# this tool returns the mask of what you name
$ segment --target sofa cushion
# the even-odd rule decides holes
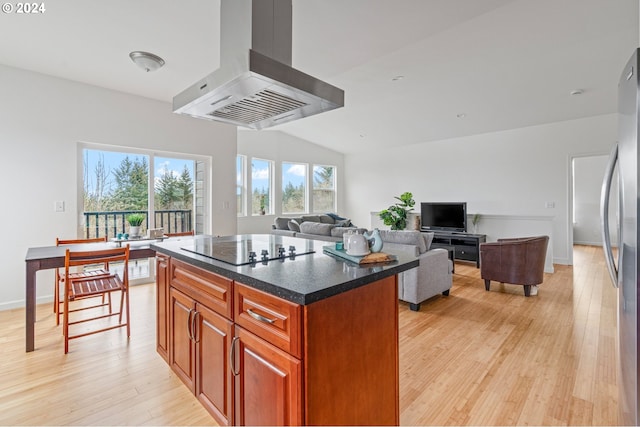
[[[318,222],[312,222],[306,221],[299,225],[301,233],[331,236],[331,230],[336,226],[333,224],[325,224]]]
[[[425,241],[426,245],[426,251],[429,251],[431,247],[431,246],[434,236],[435,233],[431,232],[428,232],[426,233],[423,232],[421,233]]]
[[[303,223],[304,222],[313,222],[320,223],[321,221],[319,216],[317,215],[303,215],[301,218]]]
[[[298,232],[302,231],[300,229],[300,225],[297,221],[292,219],[288,223],[288,229],[292,231]]]
[[[426,241],[421,232],[412,230],[380,230],[380,234],[384,242],[402,244],[417,246],[420,254],[421,254],[427,251]]]
[[[319,214],[320,222],[322,223],[331,224],[335,224],[335,222],[336,222],[334,218],[328,215],[322,214],[320,216]]]
[[[274,221],[275,229],[282,230],[289,230],[288,223],[290,220],[290,218],[280,217],[276,217]]]

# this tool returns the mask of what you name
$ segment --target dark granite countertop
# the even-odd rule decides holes
[[[382,251],[394,255],[398,258],[394,262],[360,265],[323,253],[323,246],[333,244],[330,242],[295,238],[298,243],[303,243],[316,252],[306,255],[298,255],[293,259],[286,257],[282,260],[273,260],[266,263],[261,262],[259,252],[257,262],[253,264],[237,266],[182,249],[184,247],[192,247],[195,239],[213,239],[213,241],[239,241],[249,239],[282,239],[283,244],[288,245],[292,238],[273,235],[241,235],[223,237],[199,236],[177,240],[168,240],[151,244],[151,249],[266,292],[295,303],[306,305],[399,273],[419,265],[419,260],[402,252]]]

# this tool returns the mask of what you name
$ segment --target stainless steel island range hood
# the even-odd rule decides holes
[[[173,102],[173,112],[180,114],[186,114],[194,117],[225,122],[255,129],[262,129],[344,106],[344,91],[291,67],[292,47],[292,19],[291,0],[221,0],[220,68],[174,97]]]

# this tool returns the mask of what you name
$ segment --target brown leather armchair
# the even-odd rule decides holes
[[[490,290],[490,281],[513,284],[523,285],[525,296],[529,297],[531,293],[531,286],[543,283],[544,267],[549,236],[544,236],[507,239],[500,239],[496,242],[480,244],[481,276],[485,283],[486,292]]]

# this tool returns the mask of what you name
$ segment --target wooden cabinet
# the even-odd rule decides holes
[[[233,334],[233,323],[204,306],[196,303],[195,319],[193,323],[195,327],[194,335],[196,344],[195,349],[195,394],[199,400],[220,424],[231,424],[233,411],[232,404],[233,388],[232,384],[233,378],[230,371],[229,362],[230,347]]]
[[[169,327],[169,364],[178,376],[189,388],[193,392],[195,388],[195,367],[194,360],[195,344],[192,338],[192,317],[195,306],[195,301],[188,296],[172,287],[170,290]]]
[[[301,306],[236,282],[234,286],[234,318],[236,322],[234,344],[234,361],[233,372],[235,379],[235,425],[303,425],[302,356],[302,311]]]
[[[231,312],[230,301],[231,282],[227,279],[198,269],[173,259],[171,265],[171,285],[169,295],[169,364],[178,376],[196,396],[201,403],[213,416],[220,425],[228,425],[233,423],[233,380],[229,365],[230,348],[233,332],[233,323],[222,315],[212,309],[211,306],[224,313]],[[206,305],[200,301],[207,301]]]
[[[235,425],[303,425],[302,361],[270,344],[262,339],[240,327],[236,326],[234,373],[235,377]]]
[[[156,331],[157,352],[168,362],[168,323],[169,319],[168,310],[169,305],[168,301],[169,295],[169,265],[170,257],[163,254],[158,253],[155,258],[156,272],[156,320],[157,324]]]
[[[193,392],[220,425],[397,425],[399,421],[398,325],[397,276],[388,277],[303,306],[220,276],[173,258],[169,262],[167,309],[168,318],[168,361],[175,373]]]

